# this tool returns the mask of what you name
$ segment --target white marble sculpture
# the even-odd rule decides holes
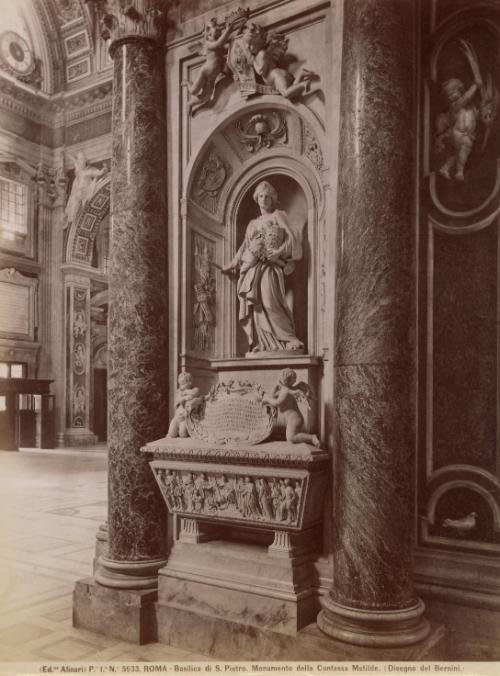
[[[487,76],[486,86],[481,75],[477,56],[471,44],[465,40],[461,40],[461,49],[470,67],[474,81],[467,90],[463,81],[457,78],[452,78],[445,81],[441,87],[448,104],[448,111],[439,115],[436,121],[437,132],[436,145],[437,152],[447,150],[447,157],[438,172],[445,178],[451,180],[450,170],[454,169],[454,178],[458,181],[465,181],[464,170],[475,143],[479,122],[484,125],[482,148],[486,146],[491,125],[495,119],[499,100],[499,93],[493,85],[491,75]]]
[[[247,227],[244,241],[231,261],[221,269],[226,274],[238,273],[237,292],[239,300],[239,321],[248,339],[250,351],[247,356],[254,356],[258,353],[263,353],[285,351],[289,353],[302,354],[305,345],[296,337],[293,316],[285,296],[285,275],[291,274],[294,269],[294,260],[299,260],[302,256],[302,245],[300,235],[293,232],[288,222],[286,212],[276,209],[278,198],[277,192],[268,181],[262,181],[256,187],[253,197],[259,206],[261,214],[258,218],[251,220]]]
[[[193,386],[191,373],[183,372],[178,377],[178,387],[175,398],[175,413],[169,425],[167,437],[189,437],[186,421],[187,415],[191,409],[202,403],[202,399],[198,388]]]
[[[296,373],[293,369],[287,368],[282,371],[278,382],[272,391],[270,395],[265,395],[262,403],[266,403],[279,409],[285,420],[286,426],[286,440],[292,443],[309,443],[316,447],[321,446],[317,435],[303,432],[304,419],[298,405],[298,400],[308,401],[313,398],[312,392],[307,384],[303,382],[296,383]]]
[[[75,176],[65,210],[65,223],[64,227],[71,225],[75,220],[80,209],[94,194],[98,179],[102,177],[106,172],[105,168],[99,169],[88,164],[85,154],[81,151],[74,157],[70,156],[75,168]]]

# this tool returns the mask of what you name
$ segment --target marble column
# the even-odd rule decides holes
[[[38,205],[39,251],[43,264],[40,276],[40,331],[41,347],[39,367],[39,377],[53,379],[52,389],[55,395],[55,409],[54,414],[58,445],[63,446],[65,442],[64,435],[66,424],[65,389],[65,338],[64,333],[65,319],[62,264],[64,235],[63,224],[67,180],[64,169],[64,157],[62,152],[56,155],[56,167],[46,167],[40,164],[37,169],[36,180],[38,188]]]
[[[415,236],[412,209],[414,199],[413,178],[413,62],[414,29],[412,0],[349,0],[344,6],[339,177],[339,209],[336,282],[334,500],[333,525],[333,585],[318,618],[319,627],[330,636],[355,644],[373,646],[403,646],[419,641],[429,633],[429,625],[423,617],[424,605],[414,594],[412,582],[412,552],[415,433],[414,361],[415,351]]]
[[[96,3],[101,15],[101,24],[109,34],[114,67],[113,96],[111,194],[111,226],[109,291],[108,394],[108,479],[109,483],[108,524],[108,555],[100,558],[95,578],[101,586],[129,589],[149,589],[157,586],[157,571],[166,561],[166,510],[147,462],[140,454],[140,449],[146,442],[165,435],[168,424],[167,236],[165,190],[165,85],[163,44],[165,39],[164,1],[138,0],[126,4],[110,0]]]
[[[157,599],[158,571],[166,562],[166,509],[148,463],[139,452],[145,443],[165,435],[168,427],[167,226],[165,192],[166,175],[165,166],[166,139],[164,134],[165,102],[164,45],[166,24],[163,0],[92,0],[104,33],[109,38],[114,62],[112,139],[110,268],[109,277],[108,374],[108,505],[107,544],[99,540],[97,551],[105,551],[98,558],[93,577],[77,582],[74,593],[73,624],[127,641],[142,643],[156,639],[155,603]]]

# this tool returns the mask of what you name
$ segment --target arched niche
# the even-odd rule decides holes
[[[256,188],[262,180],[268,181],[278,193],[279,199],[277,207],[282,211],[286,212],[289,225],[300,241],[302,246],[302,255],[300,260],[294,261],[294,270],[284,277],[287,304],[293,315],[296,335],[299,340],[304,344],[306,353],[308,348],[308,319],[307,315],[308,299],[308,271],[311,264],[311,255],[308,231],[308,210],[307,199],[302,188],[296,180],[289,175],[273,172],[263,179],[255,181],[241,196],[236,208],[235,218],[236,250],[240,247],[244,240],[246,231],[250,221],[259,217],[260,212],[253,196]],[[245,355],[249,347],[246,335],[236,321],[236,356],[240,357]],[[238,315],[238,301],[236,295],[234,301],[236,305],[234,312]]]
[[[223,276],[218,268],[231,260],[242,241],[249,221],[259,216],[259,210],[252,197],[256,185],[263,180],[269,181],[278,192],[280,203],[278,208],[286,212],[294,226],[302,231],[303,255],[294,272],[286,282],[288,300],[293,309],[297,336],[304,344],[308,355],[318,355],[318,318],[319,260],[324,253],[319,246],[324,238],[324,183],[328,172],[323,160],[324,136],[320,125],[309,117],[304,119],[288,101],[281,106],[274,102],[252,106],[233,114],[206,138],[188,167],[182,227],[183,251],[181,273],[186,282],[181,288],[180,298],[182,334],[179,351],[189,359],[216,360],[243,358],[248,348],[245,337],[238,324],[238,305],[235,281]],[[264,358],[273,356],[271,352],[260,355]]]

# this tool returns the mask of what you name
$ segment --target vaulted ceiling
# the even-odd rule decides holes
[[[50,95],[73,91],[110,78],[111,65],[106,46],[96,30],[92,4],[88,4],[83,0],[1,0],[0,25],[0,74],[24,87]]]

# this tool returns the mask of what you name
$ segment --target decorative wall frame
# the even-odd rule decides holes
[[[84,78],[91,74],[90,56],[71,63],[66,66],[66,78],[68,83],[74,82]]]
[[[500,309],[500,127],[498,108],[500,101],[500,66],[495,56],[500,35],[500,10],[491,4],[465,3],[454,13],[439,0],[433,0],[429,24],[423,21],[422,54],[423,58],[422,135],[422,181],[425,197],[421,203],[421,257],[425,272],[420,277],[420,353],[426,355],[419,373],[421,422],[418,502],[421,516],[418,527],[419,543],[422,547],[489,555],[500,551],[500,336],[499,331]],[[453,109],[450,105],[450,96],[460,89],[463,96]],[[466,132],[460,138],[455,127],[460,121]]]
[[[0,271],[0,338],[30,341],[35,341],[35,335],[37,311],[37,294],[38,280],[34,278],[25,276],[13,268],[7,268]]]
[[[191,159],[187,168],[186,211],[184,218],[186,256],[192,257],[185,264],[186,275],[192,275],[188,287],[195,285],[192,235],[207,237],[215,243],[214,272],[217,299],[215,309],[218,341],[212,358],[240,354],[236,345],[236,329],[227,326],[237,325],[236,306],[229,300],[235,291],[230,282],[216,268],[229,261],[238,247],[236,227],[242,197],[262,179],[272,180],[273,174],[297,186],[307,203],[309,269],[308,299],[303,299],[303,304],[308,306],[308,326],[306,341],[312,354],[316,353],[319,340],[317,332],[317,306],[319,298],[317,278],[321,256],[318,247],[323,235],[319,235],[324,207],[321,172],[308,154],[310,145],[304,143],[302,130],[306,125],[319,147],[322,130],[306,108],[284,101],[282,97],[264,105],[254,102],[226,117],[218,128],[207,134],[207,139]],[[274,123],[266,126],[261,142],[249,149],[241,142],[247,123],[260,115]],[[200,199],[200,180],[206,180],[208,159],[216,157],[218,170],[210,173],[211,184],[216,183],[210,204],[205,194]],[[193,353],[190,302],[183,305],[185,331],[181,353]],[[279,127],[276,138],[264,138],[274,127]],[[254,204],[252,212],[258,209]]]
[[[67,58],[73,58],[88,51],[90,49],[90,45],[87,30],[82,30],[65,37],[64,42]]]

